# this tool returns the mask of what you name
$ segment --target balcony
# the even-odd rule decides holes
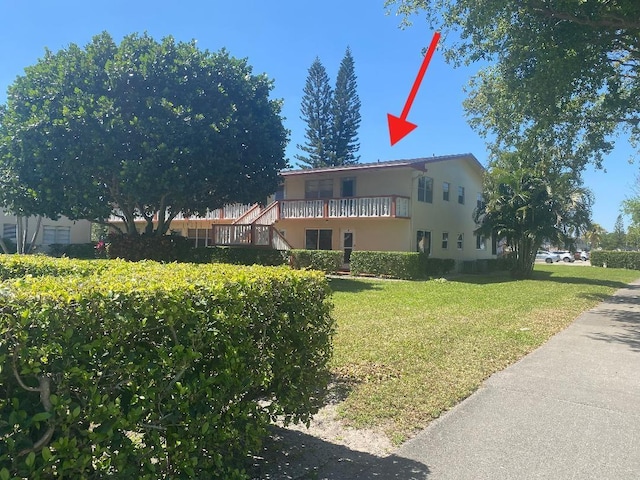
[[[339,218],[409,218],[409,197],[393,196],[359,197],[306,200],[280,200],[280,219]]]

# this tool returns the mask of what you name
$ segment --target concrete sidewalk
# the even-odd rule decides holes
[[[476,480],[523,479],[640,479],[640,282],[618,291],[612,298],[580,316],[572,325],[522,360],[488,379],[477,392],[437,420],[383,462],[369,466],[353,478],[380,479]],[[344,478],[329,474],[324,478]]]

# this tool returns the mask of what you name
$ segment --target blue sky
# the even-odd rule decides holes
[[[385,114],[400,115],[422,60],[421,51],[429,45],[433,32],[418,17],[410,29],[399,30],[400,18],[385,14],[382,0],[324,0],[320,2],[308,2],[304,0],[171,1],[115,0],[101,2],[82,0],[0,0],[0,104],[6,100],[6,89],[26,66],[34,64],[43,54],[45,47],[55,51],[74,43],[83,46],[96,34],[106,30],[118,41],[126,34],[146,31],[157,39],[170,35],[179,40],[197,40],[200,48],[214,51],[224,47],[234,56],[247,58],[256,73],[266,72],[275,82],[273,96],[284,100],[285,125],[291,132],[287,155],[292,160],[297,152],[296,145],[304,142],[304,124],[300,119],[300,103],[308,69],[316,56],[320,57],[333,83],[340,62],[348,45],[352,50],[358,82],[362,120],[359,133],[361,162],[423,157],[471,152],[484,164],[488,160],[484,140],[467,125],[462,105],[465,96],[463,88],[477,67],[455,69],[444,62],[440,52],[435,53],[407,119],[419,128],[391,148]],[[623,199],[631,195],[639,167],[628,163],[632,150],[622,137],[615,152],[605,160],[605,172],[589,168],[585,175],[586,185],[595,192],[594,220],[611,232]]]

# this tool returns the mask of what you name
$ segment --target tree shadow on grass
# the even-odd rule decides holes
[[[361,279],[337,277],[331,277],[328,279],[330,287],[334,292],[355,293],[372,290],[382,290],[382,286],[378,283]]]
[[[554,272],[542,271],[538,271],[534,270],[532,277],[526,280],[555,282],[561,284],[593,285],[610,287],[616,289],[628,287],[628,284],[620,281],[604,280],[579,277],[557,276]],[[508,272],[498,272],[486,274],[468,274],[458,275],[450,278],[449,281],[456,282],[480,285],[484,285],[500,283],[508,283],[522,281],[521,279],[512,278]]]
[[[296,430],[290,430],[273,426],[260,456],[255,457],[253,467],[250,473],[253,480],[344,480],[376,478],[382,480],[392,479],[415,480],[424,480],[428,478],[429,470],[427,466],[421,463],[394,455],[380,457],[364,452],[353,450],[345,446],[329,442]]]

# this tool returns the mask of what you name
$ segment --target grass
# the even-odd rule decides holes
[[[348,395],[340,407],[340,415],[347,423],[359,428],[367,427],[384,431],[397,445],[476,390],[487,377],[509,365],[544,343],[553,335],[566,327],[579,315],[640,276],[640,272],[627,270],[560,266],[536,266],[532,280],[511,280],[508,274],[489,276],[459,276],[446,281],[436,280],[421,282],[360,279],[330,279],[337,323],[332,370],[341,383],[348,386]]]

